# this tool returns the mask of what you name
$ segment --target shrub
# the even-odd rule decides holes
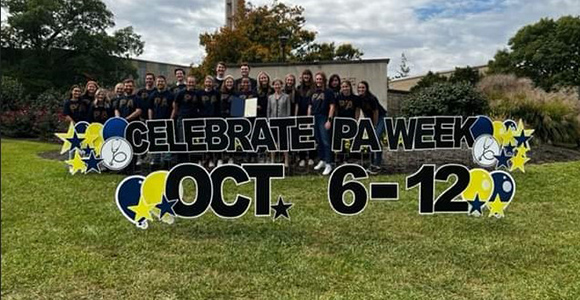
[[[487,76],[476,86],[489,100],[491,116],[499,118],[521,119],[528,125],[535,129],[534,138],[542,142],[553,143],[574,143],[580,145],[580,99],[577,92],[573,90],[562,90],[555,92],[546,92],[539,88],[535,88],[531,80],[508,75],[499,74]]]
[[[411,94],[407,100],[402,104],[402,112],[407,116],[424,116],[447,115],[457,115],[466,116],[483,114],[487,112],[488,105],[486,100],[481,93],[476,90],[470,84],[463,82],[457,83],[441,82],[420,90]]]
[[[17,110],[18,106],[25,102],[25,92],[22,84],[17,80],[11,77],[6,76],[2,76],[1,90],[0,97],[0,111],[3,112],[14,110]]]
[[[4,102],[4,99],[9,99],[9,97],[4,98],[4,89],[3,92],[3,107],[9,108],[0,112],[0,130],[1,134],[9,137],[26,138],[41,137],[39,138],[48,139],[52,138],[55,132],[66,130],[66,124],[64,124],[64,118],[61,113],[62,109],[62,95],[54,90],[48,90],[36,97],[31,99],[25,98],[21,101],[16,100]],[[9,92],[17,95],[17,88]]]

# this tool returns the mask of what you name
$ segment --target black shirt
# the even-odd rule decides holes
[[[114,110],[112,104],[108,102],[104,101],[101,101],[96,104],[93,102],[89,109],[89,113],[90,121],[93,122],[104,124],[109,118],[114,117]]]
[[[268,99],[269,95],[273,94],[273,89],[269,88],[267,89],[258,89],[257,92],[257,104],[259,107],[257,110],[257,117],[266,117],[267,115],[267,111]]]
[[[141,114],[140,118],[145,120],[148,119],[148,113],[146,113],[148,109],[148,101],[149,97],[151,94],[155,89],[155,88],[150,89],[142,88],[144,89],[140,89],[136,94],[137,96],[141,101],[142,106],[141,108],[145,113]]]
[[[149,110],[153,110],[153,119],[170,119],[173,107],[174,95],[170,90],[164,89],[166,90],[156,90],[152,92],[149,98],[149,106],[148,104]]]
[[[340,92],[338,96],[335,100],[337,115],[339,117],[356,118],[356,110],[361,106],[359,97],[355,95],[346,96],[341,93]]]
[[[85,101],[78,99],[77,100],[69,99],[64,102],[63,109],[63,114],[70,117],[75,123],[82,121],[89,121],[88,106]]]
[[[310,87],[305,86],[301,85],[297,89],[296,103],[298,104],[298,116],[303,116],[307,115],[308,109],[313,91]]]
[[[375,110],[379,110],[379,115],[385,115],[386,111],[379,102],[377,98],[375,96],[367,94],[366,96],[362,97],[360,97],[361,107],[362,110],[367,118],[373,118],[373,114]]]
[[[231,91],[227,93],[221,93],[220,99],[221,111],[221,116],[225,118],[230,117],[231,101],[232,103],[233,98],[237,97],[237,94],[233,91]]]
[[[310,99],[311,111],[311,115],[324,115],[328,116],[330,108],[330,104],[334,104],[334,93],[329,89],[322,90],[322,89],[315,90]]]
[[[200,110],[202,107],[202,105],[198,90],[186,90],[188,89],[182,91],[176,96],[175,101],[178,107],[178,116],[182,118],[196,118],[201,116]]]
[[[121,117],[126,118],[137,110],[142,108],[142,104],[140,99],[135,95],[125,95],[116,99],[114,105],[114,109],[119,111]]]
[[[201,99],[202,108],[201,109],[201,115],[204,117],[221,117],[220,106],[220,95],[218,91],[214,90],[207,91],[205,90],[200,91],[199,95]]]

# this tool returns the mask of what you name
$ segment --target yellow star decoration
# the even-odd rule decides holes
[[[510,159],[510,160],[512,164],[510,171],[511,172],[515,171],[517,169],[521,170],[524,174],[525,172],[524,166],[530,159],[526,157],[525,152],[527,152],[527,148],[525,151],[521,151],[521,148],[525,148],[522,144],[521,146],[517,148],[517,154]]]
[[[152,204],[153,205],[147,204],[147,203],[144,199],[145,198],[140,198],[138,205],[134,206],[129,206],[128,208],[135,213],[134,221],[138,221],[142,218],[144,218],[147,220],[152,220],[151,213],[150,214],[151,209],[156,205]]]
[[[89,147],[95,149],[95,155],[100,156],[101,149],[104,142],[101,132],[103,127],[100,123],[93,123],[88,126],[85,132],[84,139],[81,143],[82,148]]]
[[[499,195],[497,195],[493,201],[487,203],[488,208],[489,206],[490,211],[488,217],[490,217],[494,216],[498,218],[506,216],[504,214],[504,210],[507,205],[501,201]]]
[[[70,150],[71,146],[71,144],[67,139],[73,138],[73,136],[75,132],[75,128],[73,123],[71,122],[68,129],[67,133],[55,133],[55,134],[58,138],[64,142],[62,146],[60,154],[63,154]]]
[[[503,146],[507,146],[510,144],[515,144],[516,142],[514,136],[515,138],[515,132],[510,128],[506,129],[504,129],[500,135],[501,136],[502,144]]]
[[[75,149],[73,159],[68,160],[64,161],[69,165],[69,172],[73,175],[80,171],[81,173],[85,173],[87,168],[85,163],[84,162],[81,157],[78,149]]]

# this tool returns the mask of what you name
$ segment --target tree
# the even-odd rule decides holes
[[[144,44],[131,27],[122,28],[110,35],[106,31],[114,26],[113,14],[101,0],[7,0],[2,2],[2,7],[8,10],[9,14],[6,22],[2,24],[2,41],[3,53],[2,58],[6,73],[19,79],[27,88],[37,92],[53,87],[62,88],[89,78],[98,80],[102,83],[111,84],[128,75],[136,76],[135,70],[126,59],[133,55],[140,55],[143,51]]]
[[[464,68],[457,68],[456,66],[454,73],[450,76],[449,81],[453,83],[464,82],[474,85],[478,83],[480,81],[481,77],[478,70],[474,69],[469,66],[468,66]]]
[[[525,26],[518,31],[515,36],[510,39],[508,44],[509,48],[497,52],[493,60],[489,62],[490,73],[511,73],[521,77],[529,77],[538,86],[547,91],[566,86],[580,87],[580,16],[564,16],[555,21],[546,17],[534,24]]]
[[[395,79],[408,77],[410,72],[410,68],[407,63],[408,63],[408,61],[404,53],[402,53],[401,56],[401,62],[399,68],[398,72],[397,70],[397,75],[394,77]]]
[[[430,87],[437,83],[444,83],[448,81],[448,78],[440,75],[440,74],[429,71],[417,84],[410,89],[410,92],[415,92],[425,88]]]
[[[403,103],[402,112],[407,116],[427,116],[450,115],[469,116],[483,114],[488,111],[489,105],[485,97],[471,85],[465,82],[454,83],[446,82],[439,82],[411,94],[407,100]]]
[[[255,6],[239,0],[238,9],[233,19],[234,25],[233,29],[224,27],[212,33],[204,33],[200,35],[200,44],[205,48],[206,56],[203,62],[199,68],[206,74],[211,73],[217,62],[222,61],[229,63],[239,63],[244,61],[256,63],[281,61],[283,57],[291,61],[340,60],[360,59],[363,54],[360,50],[349,44],[344,44],[337,47],[334,43],[315,43],[316,32],[303,29],[306,21],[303,15],[304,9],[300,6],[289,6],[275,0],[271,5]],[[284,47],[281,46],[284,39]]]

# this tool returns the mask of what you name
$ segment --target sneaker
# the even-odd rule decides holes
[[[221,159],[219,159],[217,165],[218,167],[222,165],[223,165],[223,160]]]
[[[311,159],[309,159],[308,162],[308,166],[313,166],[314,165],[314,161]]]
[[[305,167],[306,163],[305,160],[300,160],[299,165],[301,167]]]
[[[234,164],[234,161],[231,157],[228,161],[228,164]]]
[[[325,164],[325,168],[322,174],[324,176],[330,175],[331,171],[332,173],[332,169],[333,169],[331,164]]]
[[[198,161],[198,165],[202,166],[203,168],[204,163],[203,165],[203,161],[199,160],[201,161]]]
[[[143,162],[144,161],[140,158],[139,157],[136,163],[136,166],[141,166]]]
[[[318,170],[322,169],[325,165],[325,162],[321,160],[314,168],[314,170]]]
[[[215,165],[213,161],[211,159],[208,164],[208,168],[212,169],[213,167],[214,169]]]
[[[377,175],[381,170],[382,169],[378,166],[372,165],[366,170],[369,174],[373,175]]]

